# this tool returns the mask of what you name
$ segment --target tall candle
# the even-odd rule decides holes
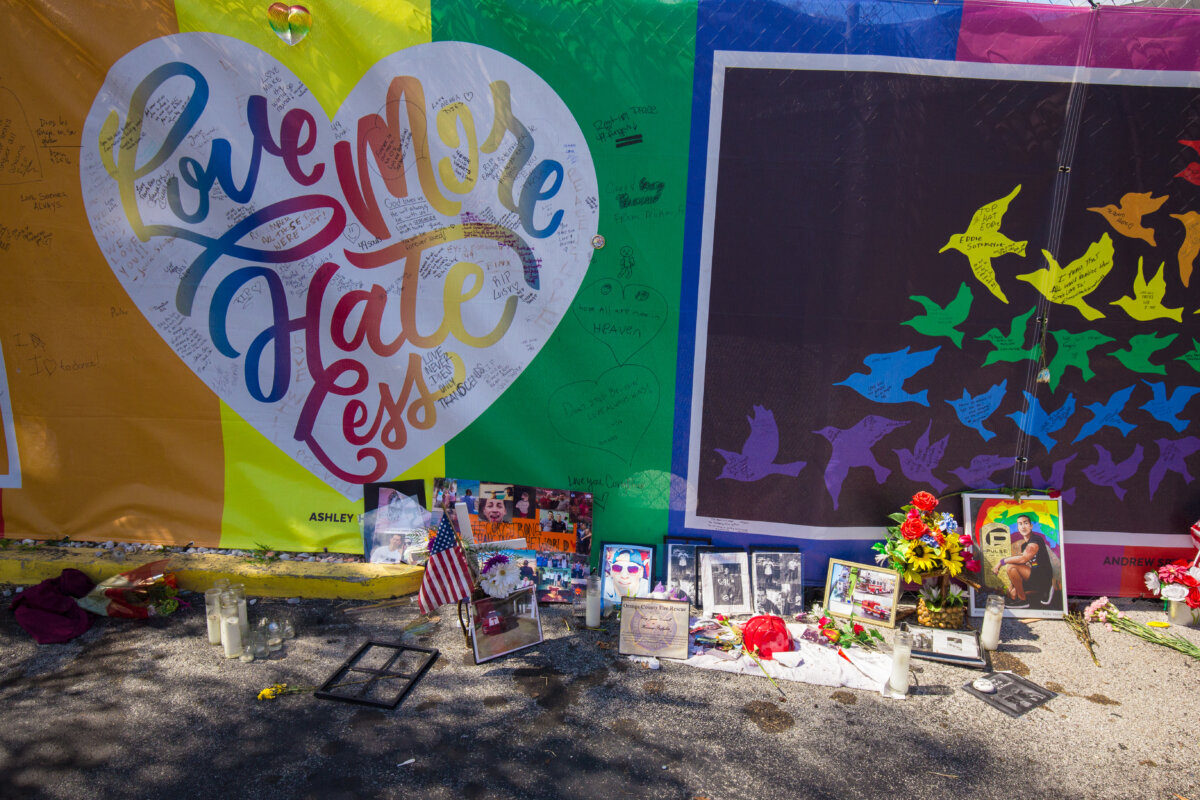
[[[221,635],[225,658],[236,658],[240,656],[242,651],[242,639],[236,598],[231,592],[224,592],[221,598]]]
[[[912,634],[907,631],[900,630],[895,633],[893,649],[893,657],[892,672],[889,681],[889,686],[891,690],[900,694],[907,694],[909,686],[909,666],[912,644]]]
[[[590,628],[598,627],[600,623],[601,611],[601,581],[599,575],[590,575],[587,579],[585,625]]]
[[[205,595],[207,626],[208,637],[210,644],[220,645],[222,641],[220,627],[220,598],[221,590],[217,588],[206,590]]]
[[[985,650],[996,650],[999,644],[1001,624],[1004,611],[1004,599],[1002,595],[993,594],[988,597],[982,627],[980,639],[982,646]]]
[[[239,626],[241,637],[244,641],[249,632],[247,603],[244,584],[238,583],[230,585],[230,590],[237,599],[237,610],[239,621]]]

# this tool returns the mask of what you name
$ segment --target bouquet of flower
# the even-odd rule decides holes
[[[1135,622],[1113,606],[1107,597],[1101,597],[1087,607],[1084,613],[1086,621],[1103,623],[1110,630],[1116,628],[1150,642],[1171,648],[1194,658],[1200,659],[1200,647],[1189,640],[1175,634],[1161,632],[1144,624]]]
[[[883,636],[874,628],[869,628],[850,619],[846,625],[839,624],[834,617],[821,613],[817,622],[820,635],[824,637],[834,646],[849,646],[856,644],[868,648],[873,648],[877,641],[883,641]]]
[[[1164,600],[1185,601],[1189,609],[1200,609],[1200,568],[1195,562],[1182,559],[1162,566],[1158,570],[1145,573],[1144,578],[1147,588],[1157,596],[1161,596]]]
[[[116,618],[143,619],[153,616],[164,616],[173,613],[179,606],[177,581],[174,574],[165,570],[167,559],[152,562],[101,581],[86,596],[75,600],[82,608],[98,615]]]
[[[972,546],[970,535],[959,530],[959,526],[951,514],[935,511],[939,501],[929,492],[921,491],[913,495],[909,504],[902,506],[901,511],[888,516],[895,524],[888,527],[886,540],[873,545],[877,563],[890,566],[901,573],[906,581],[920,584],[927,576],[943,574],[953,578],[963,570],[977,571],[980,564],[972,557],[964,559],[963,548]]]
[[[496,553],[489,557],[484,563],[480,571],[480,586],[489,596],[502,599],[507,597],[517,589],[521,581],[519,571],[508,556],[502,553]]]

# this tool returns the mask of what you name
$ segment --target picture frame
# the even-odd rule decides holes
[[[650,545],[603,542],[600,548],[599,572],[601,576],[602,614],[614,605],[620,605],[625,597],[642,597],[650,595],[654,560],[654,547]]]
[[[1011,717],[1018,717],[1058,696],[1056,692],[1051,691],[1013,673],[1003,671],[986,674],[983,678],[992,684],[993,692],[987,693],[977,688],[976,684],[980,679],[964,684],[963,689]]]
[[[677,541],[665,541],[664,546],[664,584],[668,591],[676,590],[687,596],[692,606],[700,607],[699,580],[696,551],[701,545],[697,543]]]
[[[718,613],[728,615],[753,614],[753,601],[750,579],[749,554],[743,549],[700,547],[697,551],[704,616],[711,616]]]
[[[1005,594],[1005,617],[1061,619],[1066,614],[1068,589],[1065,560],[1061,498],[1038,496],[1015,498],[1009,494],[964,494],[964,526],[971,534],[981,558],[980,589],[971,588],[969,594],[969,614],[974,617],[983,616],[989,594]]]
[[[823,606],[826,613],[836,617],[849,618],[887,628],[895,627],[896,609],[900,592],[901,578],[900,573],[894,570],[873,565],[836,559],[829,559]]]
[[[751,547],[750,552],[750,566],[754,614],[769,614],[789,619],[804,611],[804,598],[802,580],[802,555],[797,547]]]
[[[424,551],[429,537],[424,479],[368,483],[364,485],[363,543],[365,560],[369,563],[388,564],[412,563],[414,551]]]
[[[690,602],[684,601],[629,597],[622,603],[618,649],[619,654],[684,660],[688,659]]]
[[[467,625],[475,664],[482,664],[540,644],[543,640],[542,626],[534,587],[520,589],[503,599],[488,597],[467,601],[468,616]]]
[[[900,629],[909,631],[913,637],[911,657],[960,666],[981,669],[986,668],[987,664],[978,631],[934,628],[904,622]]]

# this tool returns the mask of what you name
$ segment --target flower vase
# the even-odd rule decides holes
[[[1192,609],[1188,607],[1186,601],[1180,600],[1166,600],[1167,620],[1173,625],[1188,627],[1200,627],[1200,609]]]

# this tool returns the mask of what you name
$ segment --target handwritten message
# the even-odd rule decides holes
[[[522,65],[488,48],[453,41],[422,45],[391,55],[367,72],[330,123],[303,83],[268,55],[245,43],[207,34],[157,39],[128,54],[112,70],[86,121],[80,179],[92,229],[115,274],[148,320],[197,375],[265,436],[349,497],[360,492],[359,484],[400,473],[463,429],[513,382],[560,322],[583,278],[598,217],[595,174],[581,130],[551,87]]]

